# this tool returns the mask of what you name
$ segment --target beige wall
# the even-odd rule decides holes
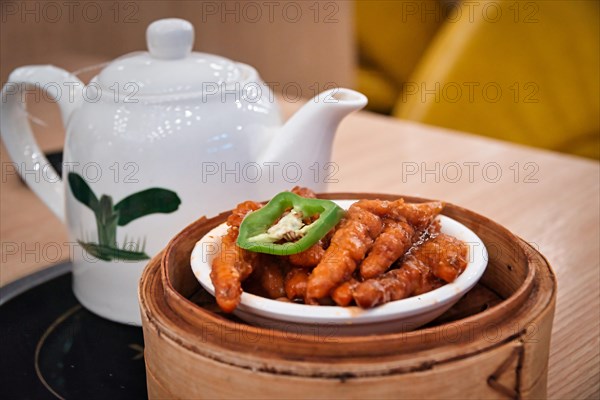
[[[3,84],[14,67],[30,64],[54,64],[73,71],[133,51],[145,49],[145,29],[149,22],[163,17],[178,17],[190,20],[196,27],[195,50],[215,53],[256,66],[265,81],[278,83],[280,88],[295,82],[299,83],[304,97],[310,97],[316,88],[320,89],[329,82],[342,86],[353,86],[353,71],[355,63],[355,51],[353,31],[353,3],[349,1],[319,2],[316,8],[314,1],[153,1],[29,1],[25,2],[0,0],[1,35],[0,60],[0,76]]]

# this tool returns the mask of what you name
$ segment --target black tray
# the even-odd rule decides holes
[[[74,296],[71,289],[70,262],[52,267],[0,288],[0,398],[5,399],[138,399],[147,398],[145,372],[143,356],[143,337],[141,328],[115,323],[99,317],[83,308]]]

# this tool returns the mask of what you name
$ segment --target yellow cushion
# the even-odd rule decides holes
[[[356,31],[360,57],[360,68],[357,79],[358,83],[357,88],[369,97],[369,109],[381,112],[390,112],[395,102],[395,98],[391,99],[389,93],[397,93],[400,86],[409,77],[443,20],[440,16],[440,3],[435,0],[427,0],[418,2],[358,0],[355,7]]]
[[[483,14],[483,1],[474,11],[472,20],[463,5],[463,17],[455,22],[446,22],[404,86],[404,92],[397,101],[394,114],[398,117],[480,134],[497,138],[600,159],[600,124],[599,3],[595,1],[555,1],[519,2],[502,0],[492,2],[502,14],[494,13],[490,5]]]
[[[357,77],[357,90],[368,96],[368,110],[386,114],[390,113],[399,95],[399,89],[397,85],[376,68],[370,68],[361,66],[358,70]]]

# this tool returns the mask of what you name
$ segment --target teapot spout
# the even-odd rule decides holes
[[[363,108],[367,103],[366,96],[356,91],[344,88],[335,88],[323,92],[307,102],[302,108],[293,115],[275,136],[263,155],[262,159],[266,161],[285,162],[296,162],[303,168],[303,174],[308,175],[310,171],[304,171],[305,168],[314,168],[315,163],[319,163],[319,167],[330,161],[333,139],[338,126],[342,119],[350,113]]]

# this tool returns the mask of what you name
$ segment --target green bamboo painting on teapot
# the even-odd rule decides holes
[[[145,253],[145,237],[142,243],[139,238],[132,247],[128,245],[126,236],[123,245],[120,249],[117,242],[117,227],[124,226],[137,219],[155,213],[171,213],[177,210],[182,201],[175,192],[161,188],[152,188],[131,194],[114,205],[111,196],[103,194],[99,200],[94,192],[81,176],[71,171],[68,175],[69,186],[75,198],[90,209],[95,214],[97,229],[98,243],[77,240],[78,242],[87,253],[99,259],[106,261],[118,260],[135,261],[150,259],[150,256]]]

